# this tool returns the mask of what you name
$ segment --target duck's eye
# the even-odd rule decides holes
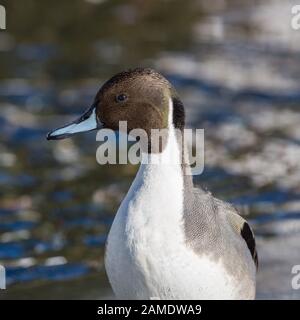
[[[118,102],[122,102],[126,100],[127,98],[126,94],[120,94],[116,96],[116,101]]]

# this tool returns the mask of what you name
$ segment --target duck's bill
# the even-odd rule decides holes
[[[47,138],[49,140],[56,140],[68,138],[76,134],[90,131],[99,129],[101,128],[101,124],[97,121],[96,113],[96,109],[94,105],[88,109],[83,115],[76,120],[60,128],[54,130],[48,133]]]

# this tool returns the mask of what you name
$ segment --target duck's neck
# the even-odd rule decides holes
[[[140,196],[147,198],[149,194],[153,195],[153,199],[151,201],[159,203],[159,199],[155,199],[155,196],[161,199],[160,195],[164,194],[168,201],[172,201],[172,197],[179,196],[179,192],[183,202],[183,194],[190,191],[193,187],[193,182],[190,167],[186,158],[188,154],[184,142],[182,142],[183,136],[183,131],[175,128],[173,122],[173,107],[170,102],[168,136],[166,145],[162,152],[158,153],[143,153],[141,165],[135,178],[128,196],[133,197],[137,190],[140,194]]]
[[[184,107],[178,99],[178,101],[170,99],[169,105],[168,128],[168,135],[166,145],[162,152],[156,153],[142,153],[142,161],[137,175],[145,174],[146,172],[150,172],[154,173],[155,171],[159,172],[163,171],[175,174],[175,172],[181,176],[184,184],[188,188],[193,188],[193,181],[191,173],[191,169],[189,164],[188,157],[187,146],[184,140],[184,123],[181,125],[178,124],[178,120],[179,116],[175,113],[177,105],[174,103],[180,103],[182,108]]]
[[[126,228],[126,232],[130,238],[138,239],[138,241],[147,238],[147,230],[160,230],[157,242],[161,241],[160,236],[164,236],[164,242],[167,238],[171,241],[184,241],[184,234],[181,226],[184,220],[184,200],[186,192],[192,192],[191,188],[193,188],[192,177],[189,173],[189,166],[182,163],[183,151],[178,140],[174,126],[170,124],[167,143],[164,149],[161,153],[151,154],[143,154],[143,157],[147,157],[147,162],[141,164],[133,183],[119,210],[118,221],[123,221]],[[174,240],[174,235],[178,236]]]
[[[171,172],[173,171],[182,172],[182,167],[181,160],[182,156],[180,148],[173,129],[169,129],[168,140],[166,145],[163,151],[159,153],[142,153],[142,162],[139,169],[139,173],[141,172],[145,172],[152,171],[150,172],[161,171],[167,171]]]
[[[150,225],[154,228],[161,228],[166,232],[170,232],[174,229],[170,225],[178,226],[183,217],[183,206],[185,183],[185,177],[181,161],[182,156],[174,131],[171,129],[169,133],[167,144],[163,152],[155,154],[144,154],[143,157],[147,157],[146,162],[141,164],[137,174],[127,195],[127,213],[129,221],[131,221],[133,226],[139,230],[146,230]]]

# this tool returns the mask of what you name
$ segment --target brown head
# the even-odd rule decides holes
[[[167,129],[169,125],[169,112],[173,114],[172,121],[175,128],[183,129],[184,125],[184,111],[183,106],[171,84],[161,75],[152,69],[137,68],[137,69],[122,72],[114,76],[103,85],[98,92],[91,107],[78,119],[70,124],[49,133],[47,137],[48,140],[53,140],[66,138],[78,133],[104,128],[115,130],[119,130],[119,121],[127,121],[127,127],[128,131],[135,129],[144,129],[149,137],[152,129]],[[170,100],[173,109],[170,111]]]

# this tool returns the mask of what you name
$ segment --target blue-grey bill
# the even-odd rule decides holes
[[[49,140],[55,140],[64,139],[72,136],[76,134],[90,131],[94,130],[99,129],[101,128],[101,124],[97,121],[96,113],[96,109],[95,106],[91,106],[80,118],[60,128],[54,130],[48,133],[47,138]]]

